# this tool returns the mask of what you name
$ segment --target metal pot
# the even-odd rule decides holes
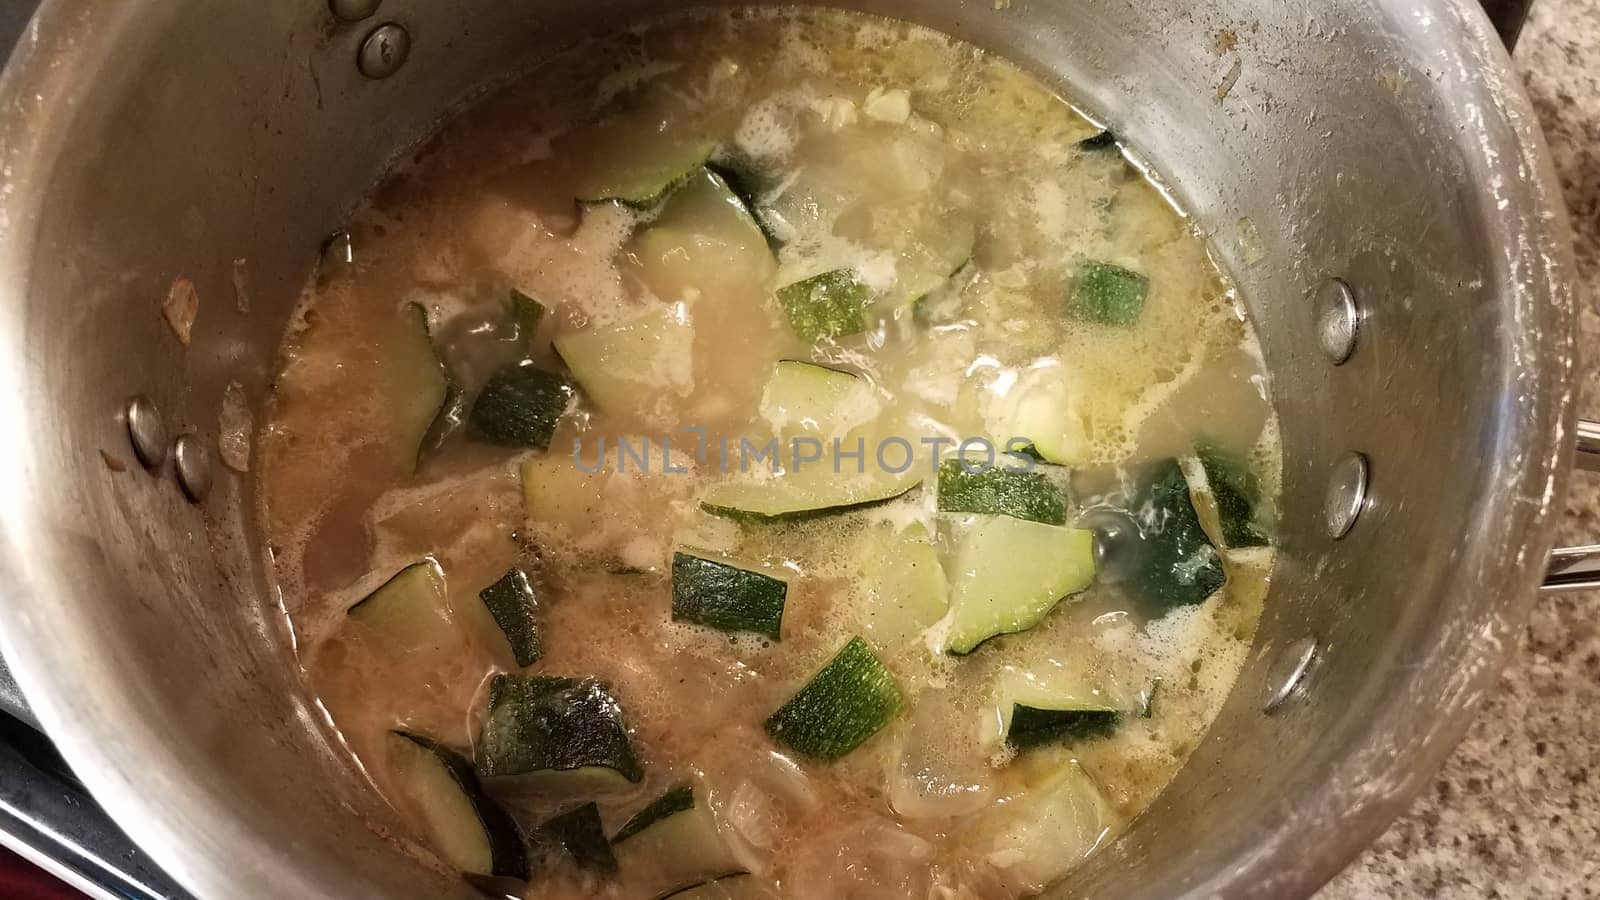
[[[1067,89],[1165,175],[1249,300],[1275,386],[1286,452],[1281,553],[1258,643],[1228,705],[1175,783],[1120,841],[1081,870],[1060,896],[1285,898],[1314,891],[1399,813],[1461,735],[1512,644],[1544,565],[1571,452],[1574,338],[1569,235],[1537,123],[1484,13],[1468,0],[1147,0],[1011,0],[851,0],[843,5],[914,20],[1002,53]],[[0,284],[0,411],[12,448],[0,473],[0,644],[40,721],[102,805],[180,882],[200,897],[469,897],[470,888],[407,857],[400,825],[353,768],[299,682],[279,603],[265,591],[248,481],[207,461],[224,384],[235,378],[259,401],[288,312],[320,246],[389,164],[473,92],[584,32],[672,6],[657,0],[436,3],[366,0],[205,3],[192,0],[48,0],[0,81]],[[192,276],[202,302],[191,346],[178,343],[157,311],[177,275]],[[130,425],[149,459],[142,468],[129,447]],[[163,436],[193,432],[174,455]]]

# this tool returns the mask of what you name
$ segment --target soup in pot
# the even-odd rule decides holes
[[[1168,784],[1221,706],[1252,642],[1271,567],[1280,447],[1256,340],[1242,306],[1194,227],[1118,143],[1052,90],[1001,58],[919,27],[847,13],[734,11],[654,22],[578,44],[473,105],[390,173],[306,286],[253,449],[260,518],[306,680],[357,764],[408,825],[411,851],[499,896],[647,898],[1015,898],[1044,890],[1113,839]]]

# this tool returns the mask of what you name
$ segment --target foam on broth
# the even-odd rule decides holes
[[[931,497],[781,528],[748,528],[700,511],[697,499],[717,476],[678,429],[693,422],[712,439],[770,433],[755,411],[773,361],[812,358],[862,373],[900,428],[964,437],[986,432],[990,399],[1042,368],[1065,367],[1088,435],[1074,486],[1080,506],[1123,497],[1139,464],[1186,452],[1199,437],[1244,454],[1275,499],[1280,453],[1252,329],[1197,233],[1119,153],[1078,149],[1097,129],[1044,86],[1006,62],[930,30],[850,14],[737,12],[657,23],[589,41],[553,58],[453,121],[386,180],[351,224],[359,252],[354,272],[324,273],[307,286],[257,439],[259,511],[308,682],[379,789],[389,792],[382,739],[400,725],[470,749],[482,721],[482,686],[497,664],[488,648],[470,640],[444,671],[403,673],[341,628],[347,609],[408,563],[431,554],[446,571],[451,605],[460,611],[512,564],[528,565],[541,589],[546,652],[536,670],[602,678],[622,702],[647,777],[634,789],[595,796],[609,832],[668,785],[693,779],[762,881],[788,897],[1013,897],[1018,885],[998,875],[987,817],[1025,793],[1041,766],[1064,754],[1081,762],[1125,824],[1168,783],[1223,703],[1253,638],[1272,562],[1270,548],[1228,558],[1228,585],[1204,604],[1145,623],[1115,584],[1098,584],[1025,634],[999,638],[966,658],[935,654],[918,638],[878,646],[910,708],[855,752],[830,765],[791,758],[760,725],[853,634],[870,633],[858,546],[883,521],[936,523]],[[555,517],[524,509],[516,453],[456,437],[412,475],[388,463],[384,324],[408,301],[425,304],[447,337],[490,331],[512,285],[550,307],[541,337],[578,333],[679,302],[693,319],[693,353],[652,376],[663,387],[637,409],[607,416],[586,408],[562,421],[545,462],[568,465],[575,438],[591,457],[598,438],[671,439],[688,475],[616,473],[595,486],[587,509]],[[725,147],[785,173],[770,193],[785,247],[769,268],[689,267],[641,256],[638,236],[659,212],[574,204],[571,185],[596,158],[688,133],[717,135]],[[958,314],[936,326],[893,315],[867,336],[810,346],[788,331],[771,295],[774,285],[844,265],[885,291],[904,275],[903,232],[955,215],[981,223]],[[1127,707],[1160,682],[1152,717],[1129,717],[1114,736],[1014,761],[990,728],[994,687],[1005,669],[1060,673]],[[684,546],[723,552],[785,574],[790,584],[780,643],[670,622],[670,553]],[[1089,328],[1060,314],[1074,268],[1086,259],[1124,263],[1149,276],[1150,294],[1136,329]],[[528,896],[636,896],[627,879],[602,881],[558,868],[535,879]],[[571,805],[571,798],[517,796],[506,803],[528,827]],[[496,360],[462,359],[465,382],[480,385]],[[538,362],[560,365],[543,343]]]

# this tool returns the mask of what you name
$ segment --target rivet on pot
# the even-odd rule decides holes
[[[1353,291],[1345,281],[1335,278],[1330,278],[1320,284],[1313,295],[1319,343],[1331,362],[1336,366],[1345,363],[1353,355],[1360,324],[1360,314]]]
[[[358,69],[366,76],[373,79],[384,79],[396,73],[403,66],[410,52],[411,40],[408,31],[400,25],[392,22],[377,26],[362,43],[358,58]]]
[[[1311,666],[1319,646],[1315,638],[1307,636],[1296,641],[1283,650],[1274,661],[1267,680],[1263,711],[1269,715],[1280,708],[1299,688]]]
[[[128,401],[124,416],[131,444],[138,459],[147,470],[153,471],[164,465],[168,447],[166,430],[155,404],[147,396],[139,395]]]
[[[1325,504],[1325,516],[1328,535],[1335,540],[1345,537],[1351,530],[1367,504],[1369,471],[1368,459],[1358,453],[1348,453],[1336,463],[1331,473]]]
[[[210,461],[204,438],[193,433],[179,436],[174,445],[174,464],[179,484],[186,496],[193,502],[199,503],[204,500],[212,485],[212,473]]]
[[[339,231],[330,236],[323,246],[321,257],[321,271],[325,276],[346,271],[354,264],[354,246],[351,234],[347,231]]]
[[[329,7],[333,15],[346,22],[354,22],[366,19],[374,15],[380,4],[381,0],[330,0]]]

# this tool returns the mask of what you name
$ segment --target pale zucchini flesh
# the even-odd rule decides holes
[[[444,571],[436,560],[427,558],[401,570],[346,612],[350,620],[359,624],[369,639],[374,641],[389,657],[400,658],[415,654],[438,654],[456,646],[459,636],[448,599]]]
[[[683,785],[671,789],[633,817],[613,839],[613,849],[624,877],[650,896],[660,896],[744,869],[722,836],[710,809],[691,787]]]
[[[803,361],[784,360],[777,363],[764,389],[760,405],[760,415],[780,435],[809,433],[827,435],[842,434],[857,425],[863,424],[875,411],[870,390],[861,378],[851,373]]]
[[[553,343],[589,402],[599,411],[611,415],[648,419],[660,394],[686,396],[693,388],[694,332],[691,312],[684,303],[669,303],[616,324],[594,327],[557,337]]]
[[[618,135],[615,142],[607,141],[609,152],[598,153],[590,157],[575,186],[576,199],[580,203],[616,202],[633,208],[647,209],[660,203],[706,163],[715,149],[716,143],[693,137],[658,140],[647,149],[636,144],[625,144],[626,135]]]
[[[1087,589],[1095,578],[1093,532],[1002,516],[969,516],[949,522],[952,533],[944,566],[950,580],[950,606],[942,650],[963,656],[994,636],[1035,628],[1062,599]]]
[[[397,465],[403,472],[414,472],[424,457],[437,447],[444,428],[439,423],[456,412],[462,396],[433,343],[427,310],[418,303],[408,303],[399,311],[393,336],[387,346],[386,402],[393,430],[391,439]]]
[[[905,472],[894,473],[868,462],[863,473],[853,470],[835,472],[827,459],[773,476],[757,477],[735,476],[711,486],[703,496],[702,507],[713,514],[751,522],[777,523],[797,521],[845,512],[894,500],[921,485],[921,475],[914,465]]]
[[[511,817],[483,792],[470,762],[454,751],[426,737],[395,730],[389,734],[388,749],[391,774],[413,813],[422,819],[433,849],[448,863],[466,873],[524,879],[530,875],[523,837]]]
[[[856,558],[864,596],[863,624],[865,636],[877,646],[890,650],[904,645],[940,621],[948,611],[948,585],[935,547],[926,527],[918,522],[902,527],[885,521],[871,526],[856,546]]]

